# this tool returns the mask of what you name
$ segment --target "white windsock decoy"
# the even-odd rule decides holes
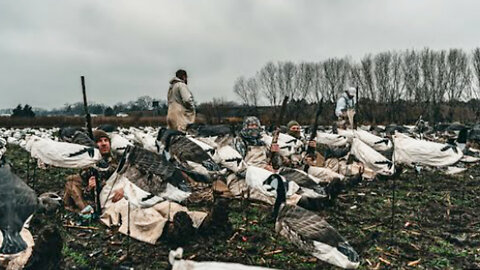
[[[369,132],[359,129],[358,128],[355,132],[355,136],[372,148],[377,151],[384,152],[390,150],[393,146],[391,141],[387,138],[383,138],[375,135]]]
[[[393,139],[394,141],[394,159],[396,162],[408,165],[417,164],[438,167],[449,166],[454,164],[460,160],[463,156],[462,151],[457,146],[415,139],[409,137],[401,133],[396,132]]]
[[[109,134],[111,145],[112,152],[113,151],[117,153],[117,154],[122,155],[127,147],[129,146],[133,146],[133,144],[127,139],[121,135],[115,132]]]
[[[348,143],[348,139],[344,136],[343,135],[327,133],[318,131],[316,139],[317,143],[326,145],[331,146],[340,147],[344,146]]]
[[[394,163],[376,151],[358,138],[354,138],[352,144],[351,153],[367,167],[371,169],[376,173],[382,175],[389,176],[394,174],[395,170]]]
[[[297,153],[298,149],[303,147],[303,142],[300,140],[288,134],[280,133],[278,139],[278,144],[280,149],[279,153],[283,156],[287,157],[293,154]],[[270,147],[272,140],[272,136],[263,133],[262,140],[268,146],[266,147]]]
[[[139,130],[135,130],[133,133],[134,136],[136,141],[140,143],[143,147],[144,148],[148,150],[148,151],[157,152],[157,147],[155,143],[155,137],[152,135]]]
[[[50,139],[42,138],[35,136],[31,136],[26,145],[26,150],[29,151],[32,157],[41,160],[43,163],[57,167],[68,168],[84,168],[92,166],[102,159],[102,157],[98,149],[91,147],[70,143],[54,141]]]

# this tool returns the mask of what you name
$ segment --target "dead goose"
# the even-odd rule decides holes
[[[276,232],[289,240],[299,248],[311,254],[318,259],[337,266],[348,269],[356,269],[359,265],[359,257],[357,253],[343,237],[317,213],[310,211],[298,206],[288,205],[285,204],[286,198],[286,191],[281,178],[277,176],[275,181],[277,182],[277,196],[274,207],[273,218],[276,220],[275,227]]]
[[[187,198],[190,194],[190,189],[184,175],[181,170],[169,162],[162,156],[142,148],[133,146],[128,146],[121,160],[117,169],[117,173],[125,177],[130,181],[141,189],[148,193],[142,200],[145,201],[157,196],[166,199],[171,199],[175,198],[176,202]],[[173,192],[177,195],[172,195]]]
[[[160,129],[157,138],[157,143],[159,149],[166,153],[166,156],[179,162],[191,167],[195,171],[208,177],[213,173],[221,170],[220,166],[212,159],[215,149],[213,148],[208,148],[208,145],[204,144],[209,150],[205,151],[197,140],[186,137],[183,133],[176,131],[172,131],[164,129]]]

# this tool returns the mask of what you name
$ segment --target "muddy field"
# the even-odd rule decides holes
[[[480,268],[480,165],[469,169],[464,175],[446,176],[436,172],[423,171],[419,176],[407,169],[398,180],[378,180],[362,183],[354,189],[341,194],[336,204],[321,212],[325,217],[351,244],[357,251],[362,259],[360,269],[416,268],[437,269]],[[274,224],[270,219],[271,207],[234,200],[230,204],[229,220],[232,224],[232,230],[223,232],[217,231],[207,235],[193,235],[191,241],[184,245],[184,258],[200,261],[209,260],[235,262],[285,269],[336,269],[301,251],[274,233]],[[176,244],[168,244],[162,239],[152,246],[126,237],[98,223],[89,224],[96,229],[68,228],[64,226],[69,215],[63,209],[53,216],[35,215],[31,230],[34,235],[44,226],[52,223],[60,228],[64,241],[62,252],[62,269],[144,269],[168,269],[168,251],[176,248]],[[37,169],[35,182],[29,181],[38,194],[48,191],[55,191],[62,195],[66,175],[76,171],[54,168],[43,170]],[[18,147],[10,146],[6,155],[13,164],[18,175],[26,180],[28,154]],[[395,213],[392,223],[392,191],[395,184]],[[206,210],[211,206],[205,205]]]

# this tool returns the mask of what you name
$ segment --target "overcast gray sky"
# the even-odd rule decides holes
[[[241,75],[252,76],[268,61],[317,61],[331,57],[351,56],[355,60],[366,54],[382,51],[429,47],[434,49],[463,48],[469,51],[480,44],[480,1],[406,0],[333,0],[329,1],[233,0],[148,1],[144,0],[40,0],[6,0],[0,2],[0,108],[8,108],[27,103],[35,107],[50,108],[81,101],[80,75],[86,75],[89,100],[112,105],[120,101],[125,102],[144,95],[165,99],[169,80],[178,68],[185,68],[189,74],[189,85],[196,99],[200,102],[219,97],[235,100],[232,90],[234,80]]]

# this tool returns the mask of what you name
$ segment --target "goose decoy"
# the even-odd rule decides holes
[[[29,151],[32,157],[40,160],[44,163],[50,165],[63,168],[84,168],[92,166],[103,158],[102,157],[98,149],[88,146],[64,142],[59,142],[49,139],[33,136],[27,141],[26,150]]]
[[[27,220],[36,211],[38,204],[38,200],[34,191],[16,175],[11,170],[10,166],[6,164],[0,167],[0,230],[3,236],[3,241],[0,247],[0,254],[7,254],[9,255],[21,252],[27,248],[27,243],[20,237],[20,232]]]
[[[277,175],[276,180],[277,184],[272,186],[277,186],[277,195],[273,211],[273,217],[275,221],[275,231],[290,241],[299,248],[319,259],[328,263],[347,269],[354,269],[358,267],[360,262],[358,254],[344,238],[323,218],[318,214],[298,206],[290,205],[285,205],[286,197],[286,191],[281,177]]]
[[[220,166],[212,159],[213,152],[210,154],[206,151],[193,139],[188,138],[184,133],[177,131],[173,131],[164,129],[160,129],[157,138],[158,149],[166,152],[166,156],[175,159],[180,162],[195,167],[196,163],[202,166],[209,172],[217,172],[221,170]]]
[[[145,201],[157,196],[166,199],[171,199],[176,201],[180,201],[187,198],[190,194],[190,188],[186,180],[182,170],[176,167],[162,156],[142,148],[134,146],[128,146],[124,153],[117,169],[117,173],[124,176],[135,185],[149,194],[141,200]],[[191,173],[185,170],[185,172],[188,176]]]

